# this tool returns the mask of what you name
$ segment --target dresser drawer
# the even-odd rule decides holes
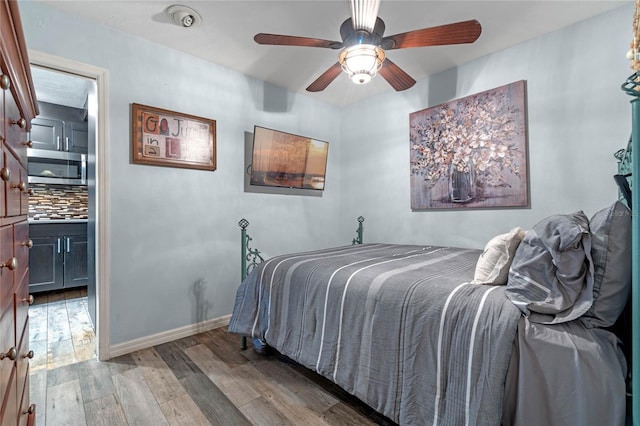
[[[3,152],[5,169],[8,170],[9,175],[7,176],[5,171],[3,178],[5,186],[6,198],[6,216],[16,216],[21,214],[22,206],[22,194],[24,193],[26,198],[27,184],[26,177],[26,171],[8,149],[4,147]],[[23,176],[26,180],[22,180]]]
[[[15,273],[17,266],[17,260],[14,256],[13,249],[13,225],[7,225],[0,228],[0,241],[2,241],[0,248],[0,312],[4,313],[6,309],[10,309],[13,318],[13,300]],[[0,335],[4,341],[4,335],[0,334]],[[5,348],[0,348],[0,353]]]
[[[2,346],[0,346],[0,355],[3,359],[0,360],[0,383],[5,384],[12,384],[1,389],[0,388],[6,405],[7,400],[6,395],[13,388],[13,396],[14,400],[13,404],[8,404],[16,407],[17,403],[15,389],[15,361],[17,358],[17,349],[15,343],[14,314],[12,309],[9,310],[3,309],[0,319],[0,336],[2,336]]]
[[[16,385],[16,369],[13,362],[10,362],[10,369],[8,373],[7,381],[2,383],[7,383],[7,387],[4,390],[5,399],[2,408],[2,426],[9,425],[13,425],[17,424],[18,412],[18,395]],[[2,361],[9,363],[6,359]]]
[[[21,114],[18,107],[11,94],[10,90],[5,91],[5,115],[4,119],[6,136],[5,137],[5,143],[14,153],[22,165],[26,168],[27,162],[27,134],[28,122]]]
[[[5,183],[1,178],[0,180],[0,217],[5,217],[7,216],[6,212],[5,195]],[[4,162],[4,155],[3,157],[2,152],[0,149],[0,174],[5,173]]]
[[[29,209],[29,198],[31,191],[29,190],[28,175],[27,170],[23,167],[21,167],[20,172],[20,183],[21,181],[23,186],[22,188],[20,198],[20,214],[28,217]]]
[[[20,344],[18,347],[18,356],[16,361],[17,375],[16,381],[17,387],[17,394],[22,400],[23,391],[28,380],[29,360],[33,357],[32,352],[30,354],[29,343],[29,334],[28,319],[25,319],[24,328],[20,337]],[[18,322],[17,324],[18,328],[22,328]],[[16,401],[20,403],[20,400]]]
[[[23,278],[15,293],[15,341],[19,342],[21,337],[25,332],[25,328],[28,334],[27,320],[28,322],[28,311],[30,303],[29,292],[28,274],[23,277]],[[27,349],[24,353],[28,353]]]
[[[30,391],[29,380],[26,380],[24,386],[23,392],[22,393],[19,411],[18,426],[28,426],[35,425],[36,408],[35,404],[30,404]],[[27,369],[26,375],[28,376],[29,370]]]
[[[4,126],[5,120],[4,108],[5,100],[5,96],[11,96],[10,91],[5,89],[1,81],[0,82],[0,142],[4,142],[6,134]],[[2,72],[0,69],[0,79],[6,79],[9,78],[2,74]]]
[[[28,272],[29,256],[29,249],[32,244],[29,238],[29,227],[28,222],[26,220],[14,224],[14,255],[16,258],[18,263],[15,275],[16,280],[14,284],[17,284],[24,280],[24,275]]]

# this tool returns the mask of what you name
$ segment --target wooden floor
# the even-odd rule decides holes
[[[95,336],[87,305],[87,291],[86,287],[59,292],[39,293],[34,294],[34,302],[29,308],[29,342],[30,349],[34,351],[34,357],[30,362],[30,369],[32,373],[42,369],[51,369],[95,358]]]
[[[238,336],[227,334],[226,327],[209,331],[99,363],[94,357],[82,360],[86,353],[67,355],[61,366],[52,360],[33,362],[31,374],[31,402],[37,404],[37,425],[81,425],[191,425],[394,425],[391,421],[380,415],[327,380],[277,354],[258,355],[250,348],[240,352]],[[47,334],[53,336],[66,336],[65,331]]]

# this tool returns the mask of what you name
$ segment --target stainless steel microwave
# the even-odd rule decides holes
[[[38,149],[27,149],[28,163],[28,183],[35,183],[73,185],[87,185],[87,167],[86,154],[58,151],[54,151]]]

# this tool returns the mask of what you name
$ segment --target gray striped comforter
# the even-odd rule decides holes
[[[485,286],[470,284],[480,251],[442,247],[378,244],[365,244],[276,257],[258,265],[240,286],[229,326],[231,332],[262,339],[276,350],[333,381],[391,419],[401,424],[476,425],[499,425],[501,421],[505,379],[521,312],[505,297],[504,287]]]

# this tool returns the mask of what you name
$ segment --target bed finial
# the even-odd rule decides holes
[[[241,228],[241,253],[242,257],[241,264],[241,280],[244,280],[254,267],[265,260],[262,257],[259,250],[250,248],[249,244],[252,239],[247,233],[246,230],[249,225],[249,221],[243,218],[237,223]]]
[[[264,260],[260,254],[259,250],[250,248],[249,243],[252,239],[247,233],[247,229],[249,225],[249,221],[243,217],[238,223],[238,224],[241,229],[241,280],[243,282],[252,269]],[[241,344],[241,350],[247,350],[246,337],[242,335]]]
[[[361,244],[363,244],[363,224],[364,220],[365,220],[363,216],[359,216],[357,219],[358,223],[358,227],[356,231],[357,232],[357,236],[352,241],[352,245]]]

